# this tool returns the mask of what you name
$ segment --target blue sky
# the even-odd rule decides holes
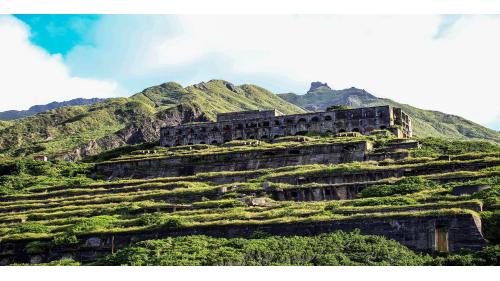
[[[380,97],[385,97],[420,107],[460,115],[492,128],[500,129],[500,112],[497,107],[499,101],[500,83],[496,77],[500,63],[500,18],[491,16],[364,16],[220,16],[111,15],[18,15],[14,16],[0,16],[0,35],[9,43],[0,45],[0,59],[4,62],[0,67],[0,73],[10,78],[2,90],[13,94],[5,98],[0,110],[25,108],[35,104],[78,97],[93,97],[128,96],[150,86],[168,81],[177,81],[185,86],[212,79],[223,79],[238,84],[248,83],[257,84],[276,92],[306,92],[311,81],[323,81],[337,89],[353,87],[363,88]]]
[[[32,43],[42,47],[50,53],[55,54],[59,53],[64,55],[74,47],[83,44],[92,44],[91,40],[87,40],[89,32],[92,30],[92,25],[100,19],[99,15],[56,15],[15,15],[15,17],[27,24],[31,30],[30,40]]]

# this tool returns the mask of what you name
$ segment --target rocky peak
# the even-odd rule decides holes
[[[316,82],[312,82],[310,88],[308,92],[311,92],[320,89],[328,90],[332,90],[328,85],[327,83],[323,83],[318,81]]]

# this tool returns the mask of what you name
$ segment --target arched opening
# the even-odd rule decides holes
[[[235,139],[237,140],[243,140],[243,138],[242,137],[238,137],[238,138]]]
[[[386,130],[388,128],[385,126],[380,126],[381,131],[382,130]]]
[[[331,130],[327,130],[325,133],[328,135],[332,134],[332,131]]]
[[[198,144],[206,144],[206,142],[202,141]]]
[[[331,121],[332,119],[332,117],[328,115],[327,116],[326,115],[324,119],[326,120],[324,121]]]
[[[354,128],[353,127],[352,132],[360,132],[360,129],[358,128]]]
[[[232,141],[229,139],[224,139],[223,142],[226,143]]]
[[[293,125],[294,124],[294,120],[292,119],[286,119],[286,121],[285,121],[287,125]]]
[[[191,142],[189,142],[188,145],[193,145],[193,143]]]
[[[320,121],[319,119],[320,118],[316,116],[312,118],[311,121],[316,123]]]
[[[279,120],[275,120],[274,123],[275,126],[280,126],[281,124]]]
[[[247,138],[250,139],[255,139],[255,136],[251,135]]]
[[[236,129],[240,130],[243,129],[243,124],[237,124],[236,127]]]
[[[268,137],[267,135],[263,135],[262,134],[261,139],[266,139],[267,141]]]
[[[342,129],[338,130],[338,133],[344,133],[347,131],[345,129]]]
[[[298,121],[298,123],[304,123],[308,121],[304,118],[300,118]]]
[[[214,145],[219,143],[217,141],[217,140],[214,140],[210,143]]]
[[[302,136],[307,135],[308,131],[299,131],[295,133],[295,135]]]

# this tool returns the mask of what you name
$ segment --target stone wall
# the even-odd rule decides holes
[[[367,219],[350,219],[326,221],[264,224],[245,224],[195,227],[159,230],[137,233],[97,234],[80,236],[80,244],[68,247],[52,247],[48,252],[35,255],[27,255],[24,249],[29,241],[0,242],[0,247],[3,251],[0,255],[0,264],[43,262],[60,259],[64,257],[84,262],[95,261],[98,257],[142,240],[157,239],[174,236],[196,235],[206,235],[216,237],[250,237],[257,231],[283,236],[301,235],[306,236],[315,235],[337,231],[352,231],[358,228],[362,234],[380,235],[389,239],[393,239],[414,250],[428,252],[435,251],[437,246],[436,233],[439,228],[447,233],[447,244],[449,251],[453,252],[463,249],[479,250],[486,244],[481,231],[481,222],[478,218],[470,214],[456,214],[458,215],[428,216],[397,215],[384,217],[371,217]]]
[[[412,137],[411,118],[399,109],[388,106],[372,107],[290,115],[272,116],[275,111],[257,111],[223,114],[218,117],[218,122],[190,124],[162,128],[160,134],[160,145],[169,147],[181,145],[200,144],[218,144],[228,142],[232,140],[251,139],[265,140],[269,141],[279,137],[305,134],[309,132],[320,133],[328,133],[357,132],[368,135],[374,130],[384,129],[391,130],[397,137],[408,138]]]
[[[391,168],[384,168],[367,170],[344,172],[342,173],[320,172],[313,174],[273,177],[268,179],[269,181],[277,183],[285,183],[297,185],[300,185],[313,182],[315,183],[330,184],[338,184],[360,182],[370,182],[390,178],[398,178],[410,176],[428,175],[452,172],[457,171],[475,171],[494,166],[499,165],[500,161],[496,161],[494,162],[482,162],[460,163],[432,164],[413,167]]]
[[[309,145],[292,148],[285,148],[215,154],[195,156],[186,156],[163,158],[154,158],[135,160],[99,163],[96,167],[98,173],[111,178],[121,177],[138,178],[167,177],[186,176],[204,172],[235,171],[242,171],[269,168],[277,168],[286,166],[316,164],[333,164],[367,160],[367,154],[372,148],[372,143],[365,141],[356,141],[358,142]]]

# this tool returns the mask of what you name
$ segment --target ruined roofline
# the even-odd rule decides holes
[[[377,130],[387,130],[399,138],[410,138],[412,134],[411,118],[399,108],[395,108],[389,105],[381,106],[350,109],[319,112],[314,112],[275,116],[275,111],[254,111],[234,113],[220,115],[217,122],[194,124],[185,124],[162,128],[160,132],[160,145],[169,147],[173,146],[197,144],[220,144],[234,140],[253,139],[271,141],[279,137],[311,133],[328,133],[333,134],[351,132],[355,132],[368,135]]]
[[[259,113],[269,111],[276,111],[276,116],[250,118],[244,119],[222,120],[203,122],[192,123],[188,123],[171,126],[165,126],[161,129],[176,128],[186,128],[198,126],[203,126],[221,123],[230,123],[236,121],[254,121],[259,120],[276,117],[289,117],[310,116],[318,114],[326,113],[331,112],[345,112],[356,111],[362,109],[390,108],[396,109],[400,109],[403,113],[407,115],[401,108],[397,108],[390,105],[383,105],[379,106],[363,107],[348,109],[341,109],[330,111],[320,111],[290,114],[285,115],[275,109],[271,110],[260,110],[238,111],[244,113],[248,112],[253,113]],[[218,113],[217,116],[221,115],[239,113],[237,112],[228,112],[224,113]]]
[[[251,119],[264,118],[270,118],[278,116],[282,116],[283,114],[276,109],[267,109],[263,110],[257,110],[239,111],[233,112],[217,113],[217,121],[215,122],[232,121],[247,120]]]

